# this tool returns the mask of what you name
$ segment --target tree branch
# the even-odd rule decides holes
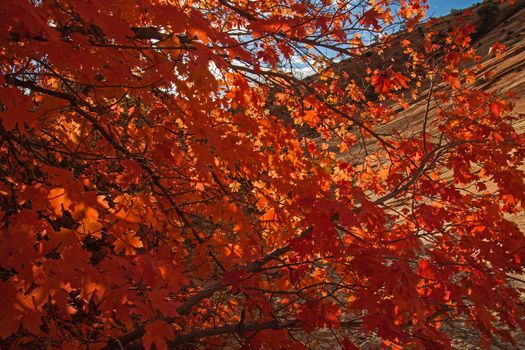
[[[257,332],[263,330],[271,329],[273,330],[286,329],[294,326],[298,322],[295,320],[280,322],[274,320],[262,323],[228,325],[216,328],[196,330],[197,331],[176,336],[173,340],[168,342],[169,346],[174,346],[186,343],[190,343],[202,338],[228,334],[242,334],[248,332]],[[116,350],[143,336],[144,332],[144,328],[142,327],[127,335],[112,341],[101,350]],[[125,347],[129,350],[134,349],[143,349],[143,345],[138,344],[138,345]]]

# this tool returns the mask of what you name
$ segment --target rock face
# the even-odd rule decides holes
[[[525,0],[520,0],[510,7],[504,8],[496,17],[490,29],[484,31],[478,28],[478,34],[474,34],[474,46],[482,59],[481,63],[484,68],[476,70],[477,76],[481,82],[477,83],[480,90],[496,92],[502,95],[514,96],[510,100],[515,104],[512,113],[520,116],[514,126],[518,132],[525,132]],[[406,110],[400,113],[401,117],[383,125],[375,130],[379,133],[387,133],[392,129],[404,130],[408,133],[415,130],[420,130],[423,123],[426,102],[423,98],[416,101]],[[456,13],[436,20],[437,31],[451,26],[454,19],[460,13]],[[360,147],[355,147],[347,152],[338,156],[344,160],[359,159],[363,155]],[[506,46],[506,50],[498,57],[490,52],[490,48],[496,41]],[[418,35],[416,30],[411,33],[402,34],[395,40],[399,42],[407,37],[415,43]],[[521,215],[513,218],[523,232],[525,232],[525,216]],[[338,69],[342,71],[349,71],[357,75],[360,69],[348,67],[343,63]],[[401,56],[400,51],[396,54],[395,49],[401,47],[393,44],[391,50],[384,55],[391,56]],[[438,107],[435,103],[431,102],[430,109],[430,118],[437,113]],[[472,13],[480,13],[483,4],[472,7]],[[428,90],[424,90],[420,95],[425,97]],[[478,27],[483,20],[478,18]],[[434,92],[440,92],[439,85]],[[369,147],[374,147],[372,141]]]

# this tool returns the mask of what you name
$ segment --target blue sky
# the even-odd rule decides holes
[[[482,2],[482,0],[473,1],[471,0],[428,0],[429,5],[430,7],[428,11],[428,16],[438,17],[444,15],[449,14],[451,9],[462,9],[470,6],[478,2]]]
[[[435,18],[450,14],[452,9],[463,9],[471,6],[476,3],[482,2],[484,0],[427,0],[429,7],[427,13],[427,17],[435,17]],[[295,61],[294,64],[294,71],[297,76],[301,78],[310,75],[314,73],[312,69],[308,65],[301,61]],[[330,57],[334,57],[334,53],[329,51],[330,50],[325,50],[325,54]]]

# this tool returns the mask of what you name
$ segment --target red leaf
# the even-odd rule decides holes
[[[157,350],[166,350],[168,349],[166,341],[172,339],[174,336],[174,328],[164,321],[156,320],[146,326],[144,335],[142,339],[144,346],[146,350],[150,350],[153,344],[155,344]]]

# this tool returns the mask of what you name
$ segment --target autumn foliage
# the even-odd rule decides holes
[[[525,188],[520,164],[524,154],[525,137],[513,128],[512,104],[503,97],[480,89],[476,86],[477,55],[470,43],[475,27],[461,17],[449,31],[437,33],[422,23],[427,5],[417,0],[381,1],[218,0],[202,1],[138,0],[4,0],[0,2],[0,300],[0,347],[5,348],[54,349],[145,349],[188,348],[305,349],[329,342],[346,349],[355,349],[355,335],[377,334],[385,347],[448,348],[451,340],[443,325],[455,319],[480,333],[486,346],[494,336],[512,342],[512,332],[525,327],[519,285],[509,283],[525,266],[525,237],[509,217],[524,212]],[[416,101],[423,102],[421,122],[414,122],[408,130],[381,129]],[[317,73],[303,80],[294,71],[301,60]],[[403,25],[407,33],[420,33],[419,41],[402,40],[394,33]],[[394,44],[401,56],[385,57]],[[358,75],[341,67],[357,67]]]

